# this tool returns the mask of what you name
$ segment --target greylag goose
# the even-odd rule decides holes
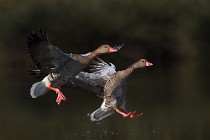
[[[114,112],[115,111],[124,117],[137,118],[143,114],[143,113],[139,114],[135,114],[135,110],[134,112],[129,112],[126,110],[125,103],[125,96],[127,92],[127,80],[129,76],[134,70],[138,68],[142,68],[148,66],[152,66],[153,64],[144,59],[140,59],[140,60],[130,66],[126,69],[121,71],[115,71],[115,67],[112,63],[110,67],[108,64],[102,61],[93,67],[95,72],[88,74],[80,72],[76,78],[77,79],[81,78],[84,80],[86,78],[82,78],[86,74],[87,80],[88,80],[90,84],[92,81],[92,85],[100,85],[104,87],[103,90],[102,96],[101,96],[104,100],[100,108],[91,113],[90,117],[92,121],[99,121],[113,114]],[[98,79],[98,81],[95,80]],[[81,83],[80,86],[82,85]]]
[[[144,59],[141,59],[124,70],[116,72],[116,68],[112,63],[108,64],[98,57],[98,62],[96,61],[92,62],[95,64],[91,65],[92,69],[89,69],[93,72],[92,73],[84,72],[80,72],[75,78],[72,83],[74,86],[79,87],[88,91],[96,92],[98,96],[104,99],[104,100],[100,108],[91,113],[90,117],[92,121],[99,121],[113,114],[115,111],[120,114],[124,117],[137,118],[143,114],[143,113],[139,114],[135,114],[135,110],[134,112],[128,112],[125,105],[126,103],[125,96],[127,92],[127,89],[128,85],[127,80],[129,76],[134,70],[138,68],[142,68],[148,66],[152,66],[153,64]]]
[[[47,35],[46,31],[40,30],[40,34],[38,35],[34,30],[28,38],[27,44],[28,50],[28,51],[33,61],[40,70],[45,70],[49,71],[49,74],[41,81],[33,84],[30,90],[30,94],[32,98],[35,98],[46,93],[47,91],[51,90],[56,92],[57,96],[57,97],[56,101],[58,105],[60,104],[62,100],[66,100],[66,98],[60,90],[60,87],[68,81],[69,81],[73,80],[76,75],[91,63],[92,60],[97,56],[101,54],[117,52],[122,46],[123,45],[120,46],[112,47],[108,45],[101,45],[100,47],[93,51],[89,53],[84,55],[78,54],[67,54],[63,52],[58,48],[53,45],[52,45],[47,36]]]

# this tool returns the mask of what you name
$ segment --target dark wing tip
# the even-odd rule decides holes
[[[41,37],[44,39],[48,40],[49,43],[49,40],[47,36],[46,30],[42,28],[40,30]]]
[[[47,35],[46,31],[45,30],[41,28],[39,34],[35,31],[37,30],[33,30],[27,40],[27,46],[29,47],[36,44],[40,43],[44,41],[48,41],[46,42],[50,43],[48,38]]]
[[[47,52],[46,49],[49,49],[45,47],[47,44],[51,44],[48,39],[46,31],[42,29],[41,28],[38,34],[36,30],[33,30],[30,34],[30,36],[28,36],[27,41],[27,50],[33,61],[40,69],[42,68],[42,64],[40,63],[44,63],[39,61],[40,57],[43,57],[43,55],[48,55],[46,54],[40,53],[41,51],[43,52]],[[45,43],[46,45],[44,45]]]

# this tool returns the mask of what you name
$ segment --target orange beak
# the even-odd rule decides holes
[[[146,66],[152,66],[153,64],[149,62],[146,62]]]
[[[115,48],[109,47],[109,50],[107,50],[111,53],[112,52],[116,52],[117,50]]]

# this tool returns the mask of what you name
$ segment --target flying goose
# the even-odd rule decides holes
[[[117,52],[122,46],[123,45],[119,46],[112,47],[109,45],[102,45],[95,50],[85,55],[79,54],[67,54],[63,52],[57,47],[53,45],[52,44],[48,39],[46,31],[40,30],[40,34],[38,34],[34,30],[28,38],[27,45],[28,51],[33,61],[36,65],[39,70],[43,71],[47,71],[49,72],[47,76],[41,81],[33,84],[30,90],[30,94],[32,98],[35,98],[46,93],[47,91],[51,90],[56,92],[57,96],[57,97],[56,101],[58,105],[60,104],[62,100],[66,100],[66,98],[60,90],[61,86],[65,84],[68,81],[72,81],[77,74],[85,68],[90,65],[90,64],[95,57],[101,54]]]

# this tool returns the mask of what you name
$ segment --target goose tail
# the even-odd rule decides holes
[[[114,109],[110,108],[100,108],[102,107],[99,108],[92,113],[91,113],[90,117],[91,121],[99,121],[113,114],[114,114]]]
[[[46,87],[50,84],[48,83],[50,83],[47,77],[45,77],[42,81],[34,83],[31,88],[30,90],[30,94],[32,98],[36,98],[42,95],[43,95],[48,91],[50,90]]]

